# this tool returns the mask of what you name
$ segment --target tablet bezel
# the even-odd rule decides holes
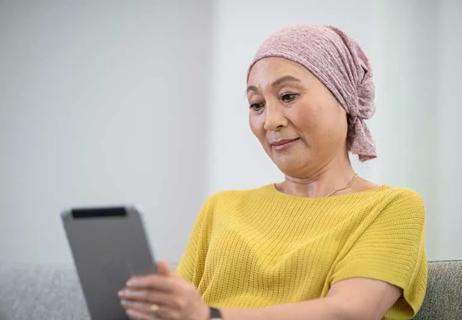
[[[86,303],[88,311],[92,319],[109,319],[113,320],[122,319],[128,319],[121,305],[117,292],[125,286],[125,282],[132,276],[156,272],[156,265],[144,227],[141,214],[135,206],[116,206],[112,207],[83,207],[64,210],[61,214],[63,224]]]

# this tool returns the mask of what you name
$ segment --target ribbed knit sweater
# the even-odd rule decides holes
[[[427,271],[424,234],[424,202],[414,190],[383,185],[364,191],[327,197],[314,198],[290,195],[280,192],[272,183],[256,189],[223,191],[209,197],[197,217],[185,251],[176,271],[195,286],[209,305],[220,307],[254,308],[325,297],[333,283],[346,278],[361,277],[383,280],[403,289],[403,295],[385,315],[385,319],[409,319],[414,316],[422,304],[426,289]]]

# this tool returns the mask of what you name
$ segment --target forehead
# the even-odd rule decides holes
[[[269,85],[275,80],[283,76],[289,75],[301,80],[302,81],[310,79],[312,76],[311,72],[299,63],[280,57],[267,57],[258,61],[251,67],[247,83],[250,86],[254,86],[256,87]]]

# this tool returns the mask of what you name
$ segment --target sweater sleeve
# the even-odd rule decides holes
[[[386,312],[385,319],[410,319],[415,316],[422,304],[425,295],[427,278],[427,271],[424,234],[425,214],[424,204],[420,196],[415,192],[409,189],[403,189],[390,203],[389,202],[369,226],[362,233],[345,256],[335,265],[330,284],[343,279],[355,277],[365,277],[385,281],[402,289],[403,293],[396,303]]]
[[[176,268],[177,273],[197,287],[202,277],[207,253],[211,229],[212,207],[211,203],[213,197],[209,197],[202,207],[196,218],[186,246],[186,248]]]

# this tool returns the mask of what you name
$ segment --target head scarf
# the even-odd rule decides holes
[[[348,122],[347,146],[349,151],[358,155],[360,161],[365,161],[376,157],[376,151],[374,142],[370,132],[364,120],[371,118],[375,111],[374,100],[374,87],[371,68],[367,57],[358,44],[345,33],[334,26],[307,25],[303,24],[286,27],[273,33],[262,43],[248,69],[247,80],[253,65],[259,60],[266,57],[282,57],[301,64],[314,74],[330,91],[347,113]]]

